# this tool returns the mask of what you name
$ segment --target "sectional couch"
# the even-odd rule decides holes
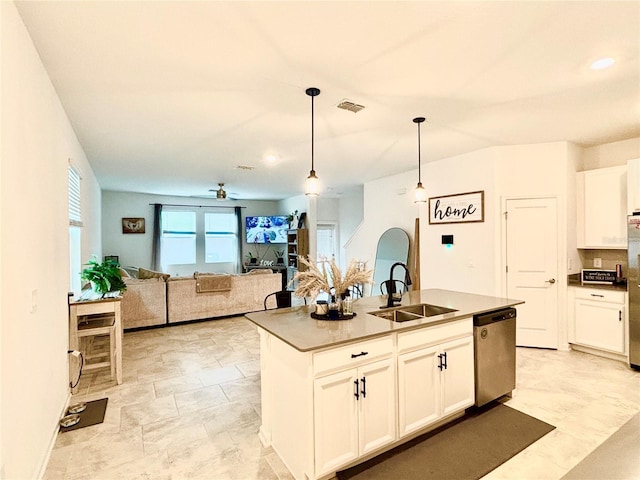
[[[167,275],[140,269],[141,276],[146,278],[124,278],[128,289],[124,292],[121,307],[123,329],[129,329],[157,325],[172,324],[186,321],[242,314],[263,309],[264,299],[268,294],[281,290],[282,286],[280,273],[274,273],[270,270],[257,270],[244,274],[225,275],[205,274],[195,274],[191,277],[171,277]]]

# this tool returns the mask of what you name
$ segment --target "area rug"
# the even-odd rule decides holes
[[[103,422],[105,416],[108,398],[104,398],[102,399],[86,402],[86,409],[78,414],[81,418],[77,424],[67,427],[60,426],[60,432],[66,432],[98,424]]]
[[[482,477],[554,429],[555,427],[512,408],[496,403],[466,415],[454,423],[428,433],[364,463],[337,473],[337,477],[341,480],[354,479],[358,480],[421,479],[435,479],[476,480]]]

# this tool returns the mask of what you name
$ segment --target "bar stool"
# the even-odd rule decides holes
[[[112,380],[116,375],[116,330],[115,319],[113,315],[105,315],[103,316],[92,316],[79,322],[77,333],[79,348],[84,357],[85,363],[83,369],[86,371],[109,366]],[[104,342],[108,338],[108,348],[105,349]],[[101,361],[91,362],[96,359],[104,359]]]

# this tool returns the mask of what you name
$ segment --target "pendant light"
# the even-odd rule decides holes
[[[420,140],[420,124],[425,121],[425,117],[417,117],[413,119],[413,122],[417,124],[418,130],[418,181],[417,186],[415,190],[415,203],[426,203],[427,199],[426,191],[422,184],[421,179],[421,175]]]
[[[319,88],[311,87],[306,89],[306,94],[311,97],[311,118],[311,168],[310,173],[305,182],[305,194],[309,196],[318,196],[319,192],[319,181],[314,168],[314,97],[320,94]]]

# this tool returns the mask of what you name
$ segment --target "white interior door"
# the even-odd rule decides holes
[[[558,284],[557,280],[558,244],[557,211],[556,198],[537,198],[533,199],[506,199],[506,258],[507,264],[506,273],[507,297],[526,301],[517,307],[517,321],[516,342],[518,346],[525,346],[547,348],[558,348]]]

